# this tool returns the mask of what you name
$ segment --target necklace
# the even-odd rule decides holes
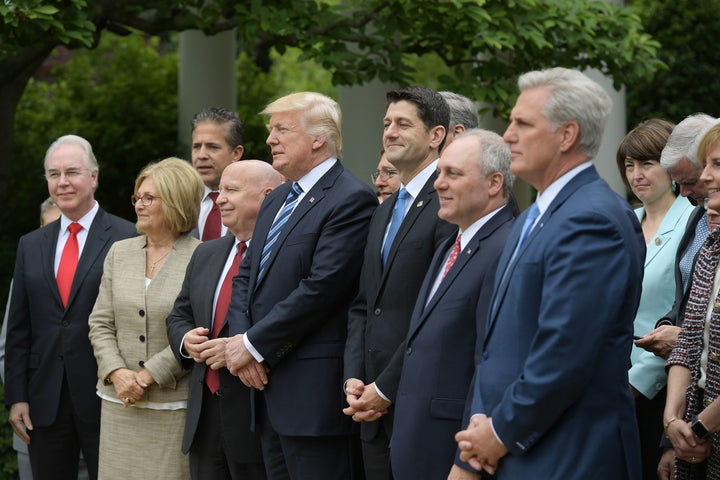
[[[166,252],[166,253],[156,260],[154,261],[150,260],[151,264],[150,269],[150,275],[152,275],[158,263],[160,262],[170,253],[171,249]]]

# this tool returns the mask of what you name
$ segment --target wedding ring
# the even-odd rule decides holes
[[[696,459],[693,455],[690,460],[691,463],[695,464],[696,463]]]

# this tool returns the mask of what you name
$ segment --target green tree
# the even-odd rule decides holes
[[[720,64],[720,51],[714,49],[708,42],[710,38],[717,38],[720,33],[720,23],[707,20],[714,18],[720,9],[720,0],[710,0],[699,2],[688,0],[675,0],[671,2],[660,0],[633,0],[632,4],[637,9],[646,28],[662,45],[656,55],[668,66],[668,70],[641,77],[627,86],[627,106],[628,126],[631,127],[651,117],[659,117],[678,122],[691,113],[703,112],[716,116],[720,115],[720,84],[714,80]]]

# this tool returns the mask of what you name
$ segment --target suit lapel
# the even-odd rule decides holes
[[[44,229],[44,241],[40,246],[41,264],[43,267],[48,287],[48,291],[52,292],[58,305],[62,308],[62,301],[57,287],[57,283],[54,269],[56,248],[60,230],[60,220],[57,220]]]
[[[527,209],[523,212],[515,223],[502,254],[496,275],[496,287],[491,301],[490,312],[488,316],[485,342],[491,336],[492,326],[496,318],[500,305],[503,301],[513,272],[521,257],[527,250],[537,236],[541,234],[546,223],[550,221],[555,211],[573,194],[581,187],[600,178],[594,166],[590,166],[579,173],[564,186],[537,222],[519,250],[515,258],[510,262],[511,258],[521,234],[523,225],[528,213]]]

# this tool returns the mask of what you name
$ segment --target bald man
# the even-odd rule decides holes
[[[265,475],[258,435],[250,431],[250,391],[239,379],[228,372],[224,359],[227,325],[224,320],[228,304],[223,302],[223,285],[239,272],[237,264],[250,241],[260,206],[267,195],[282,182],[281,176],[268,163],[257,160],[244,160],[228,165],[222,173],[217,201],[224,224],[232,234],[201,244],[195,252],[188,266],[182,289],[167,320],[168,338],[178,362],[187,369],[192,369],[185,430],[182,447],[183,452],[189,452],[192,479],[214,480],[239,479],[264,479]],[[215,363],[214,370],[208,366]]]

